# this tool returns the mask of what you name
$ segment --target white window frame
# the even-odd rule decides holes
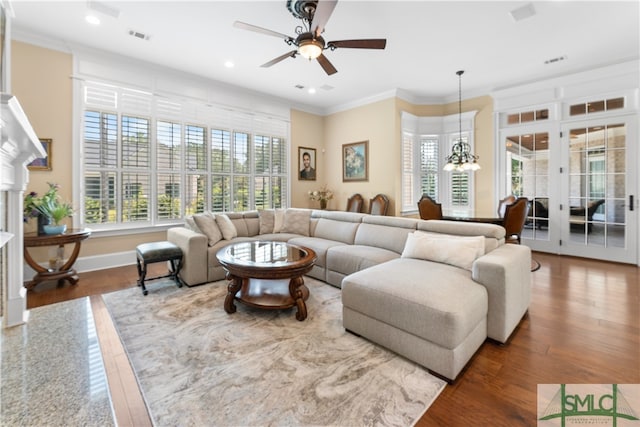
[[[231,206],[234,206],[233,194],[234,176],[242,176],[247,182],[248,195],[243,201],[244,210],[255,209],[255,178],[263,179],[267,176],[271,187],[269,193],[268,207],[287,207],[289,203],[290,172],[289,163],[289,123],[272,117],[263,117],[258,113],[237,112],[227,107],[208,105],[196,102],[157,96],[150,93],[95,81],[78,82],[82,95],[74,109],[80,118],[79,179],[77,184],[82,201],[88,195],[85,186],[85,172],[99,169],[86,164],[84,149],[85,112],[92,111],[117,115],[117,136],[118,150],[121,150],[121,125],[123,116],[142,117],[149,120],[149,138],[150,162],[144,173],[150,173],[147,221],[124,221],[119,202],[124,188],[119,178],[124,171],[121,165],[122,160],[119,151],[118,164],[111,170],[116,174],[115,183],[116,217],[115,222],[86,223],[85,203],[81,203],[77,220],[80,227],[89,227],[95,230],[142,230],[164,225],[169,226],[181,223],[186,213],[186,177],[199,174],[205,176],[204,210],[211,210],[211,178],[219,171],[213,171],[210,163],[212,129],[230,131],[232,136],[231,148],[233,145],[233,135],[237,132],[249,134],[247,163],[241,172],[229,171],[231,190]],[[158,170],[158,122],[180,125],[179,165],[169,170]],[[161,194],[158,184],[161,174],[174,173],[179,180],[180,216],[173,215],[169,218],[160,218],[158,202]],[[206,170],[187,169],[185,133],[187,126],[198,126],[205,129],[206,157]],[[269,164],[264,172],[256,172],[254,136],[269,138]],[[285,144],[279,153],[279,168],[272,168],[273,144],[276,140]],[[280,183],[279,201],[274,201],[273,195],[274,182]],[[99,96],[89,97],[87,93],[94,93]]]
[[[459,215],[473,215],[475,210],[474,193],[474,174],[470,172],[463,172],[469,176],[468,191],[468,206],[454,206],[451,196],[452,182],[452,172],[443,171],[446,156],[450,153],[453,144],[460,136],[460,121],[462,125],[462,137],[467,139],[472,151],[474,150],[474,127],[476,111],[472,111],[444,116],[419,117],[403,111],[401,115],[401,142],[401,164],[402,175],[401,184],[402,204],[401,215],[414,215],[418,214],[417,203],[422,195],[421,186],[421,142],[424,137],[435,137],[439,140],[438,159],[438,202],[442,204],[443,213]]]

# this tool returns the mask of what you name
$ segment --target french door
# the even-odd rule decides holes
[[[560,253],[636,264],[638,245],[637,180],[637,122],[636,118],[614,117],[562,124],[561,135],[562,154],[561,159],[561,197],[559,217],[561,226]]]
[[[638,142],[637,119],[632,116],[620,116],[612,118],[599,118],[582,121],[564,122],[558,125],[551,122],[514,127],[501,130],[500,137],[503,147],[502,166],[505,173],[501,197],[510,194],[528,198],[530,202],[528,217],[522,236],[523,242],[534,250],[636,264],[638,254],[637,148]]]

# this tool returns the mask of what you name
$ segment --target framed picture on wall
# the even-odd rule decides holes
[[[343,174],[343,182],[354,181],[368,181],[368,141],[347,144],[343,144],[342,148]]]
[[[46,152],[46,157],[34,159],[31,163],[28,164],[28,169],[32,170],[51,171],[52,169],[51,147],[52,143],[52,139],[40,139],[40,143],[41,142]]]
[[[299,147],[299,169],[299,180],[307,180],[316,181],[316,150],[312,148],[304,147]]]

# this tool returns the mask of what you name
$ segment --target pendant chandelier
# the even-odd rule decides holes
[[[450,155],[446,157],[446,164],[443,169],[446,171],[455,171],[462,172],[472,170],[470,171],[475,171],[481,168],[477,162],[478,156],[471,153],[471,147],[467,142],[463,140],[462,133],[462,123],[461,90],[461,77],[464,72],[465,71],[461,70],[456,72],[459,78],[459,136],[452,147],[452,151]]]

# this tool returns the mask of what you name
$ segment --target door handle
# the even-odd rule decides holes
[[[634,197],[633,195],[629,195],[629,210],[632,211],[634,210]]]

